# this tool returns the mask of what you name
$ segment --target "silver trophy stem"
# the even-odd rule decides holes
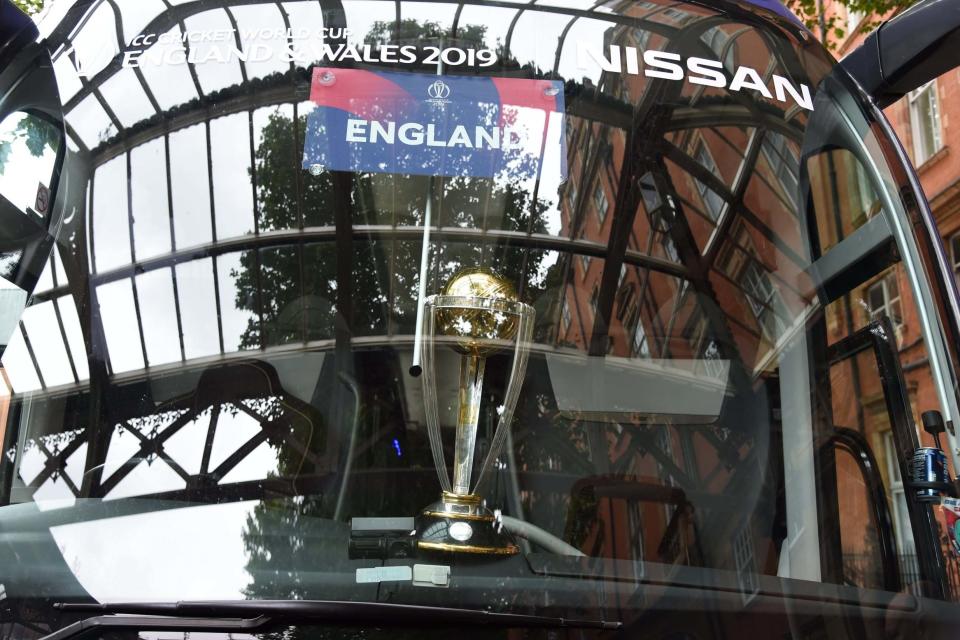
[[[463,355],[461,360],[458,415],[456,428],[452,493],[460,495],[469,495],[476,441],[486,357],[474,355]]]

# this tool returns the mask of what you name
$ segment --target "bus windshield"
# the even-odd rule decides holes
[[[857,619],[865,638],[887,634],[924,605],[928,614],[958,594],[960,569],[938,511],[904,485],[921,411],[941,408],[950,375],[911,218],[917,207],[896,147],[852,81],[798,22],[751,3],[650,1],[416,2],[406,0],[61,2],[46,10],[21,80],[58,106],[40,113],[29,101],[0,113],[0,219],[37,225],[43,254],[12,248],[1,275],[30,294],[1,360],[10,391],[0,420],[0,598],[11,604],[9,639],[36,638],[73,621],[53,603],[213,600],[344,600],[414,604],[637,623],[666,637],[720,637],[749,629],[766,637],[833,634],[830,620]]]

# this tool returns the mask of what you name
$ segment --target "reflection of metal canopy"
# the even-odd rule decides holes
[[[645,269],[639,299],[649,296],[652,272],[691,283],[680,286],[666,324],[668,333],[681,328],[684,295],[714,302],[718,298],[710,279],[728,233],[737,220],[745,220],[794,263],[804,262],[743,202],[749,181],[755,175],[767,131],[797,140],[801,128],[739,94],[730,103],[713,105],[699,93],[689,106],[666,106],[680,103],[680,84],[652,80],[636,105],[584,86],[569,102],[568,115],[576,117],[590,137],[573,152],[582,154],[584,171],[577,208],[570,214],[570,238],[535,233],[540,183],[533,188],[527,231],[439,227],[430,234],[439,241],[558,252],[565,262],[558,297],[575,290],[571,265],[576,255],[604,259],[596,303],[596,319],[586,342],[592,356],[606,353],[623,264]],[[80,88],[64,102],[69,136],[91,169],[90,192],[97,190],[96,169],[117,158],[124,158],[127,178],[131,171],[130,151],[150,141],[163,140],[171,251],[145,258],[137,256],[129,201],[119,203],[128,213],[131,261],[117,267],[97,269],[92,206],[87,210],[86,227],[91,237],[76,246],[91,246],[89,277],[83,255],[64,262],[68,278],[37,294],[35,304],[53,300],[64,343],[68,340],[59,308],[67,294],[96,310],[100,286],[125,280],[131,283],[136,331],[145,368],[150,369],[138,275],[169,270],[180,360],[187,360],[176,266],[208,258],[217,297],[216,324],[221,358],[232,350],[224,341],[223,317],[230,311],[220,307],[220,291],[227,274],[218,273],[217,256],[281,246],[295,246],[300,276],[309,271],[304,249],[307,244],[333,243],[336,260],[336,310],[347,319],[358,302],[353,299],[354,240],[376,240],[396,252],[398,242],[418,242],[423,227],[392,224],[356,224],[351,194],[353,177],[335,176],[333,197],[334,225],[304,228],[302,210],[297,228],[269,232],[260,227],[253,113],[259,108],[290,103],[296,141],[300,102],[308,97],[296,69],[259,79],[255,91],[246,62],[237,61],[242,84],[206,93],[194,65],[187,65],[195,98],[165,110],[161,108],[160,87],[152,85],[140,68],[130,72],[150,108],[126,127],[104,92],[104,86],[124,73],[121,53],[90,78],[80,78]],[[249,139],[246,152],[253,192],[253,234],[226,238],[216,237],[218,216],[230,215],[214,208],[214,162],[211,151],[211,119],[245,113]],[[212,242],[179,248],[176,241],[171,164],[171,133],[195,125],[204,126]],[[676,27],[656,19],[667,5],[635,17],[611,15],[600,1],[585,11],[530,4],[497,4],[514,11],[505,39],[505,52],[512,51],[517,25],[524,12],[546,11],[570,17],[558,36],[552,73],[560,74],[560,59],[577,20],[607,21],[612,28],[645,29],[665,39],[668,47],[686,46],[688,55],[716,55],[699,36],[724,20],[701,17]],[[277,426],[242,404],[237,406],[259,422],[262,431],[217,468],[202,467],[199,476],[192,475],[163,452],[162,443],[189,422],[190,411],[157,433],[147,435],[124,425],[140,442],[140,450],[118,472],[102,480],[96,471],[70,490],[80,496],[106,495],[144,456],[157,455],[192,488],[223,476],[257,445],[279,432]],[[105,357],[110,353],[100,313],[90,313],[79,318],[90,358],[90,437],[86,469],[102,469],[112,433],[105,403],[114,378]],[[736,180],[729,186],[683,148],[667,139],[668,133],[747,126],[755,130],[740,160]],[[612,203],[612,231],[603,243],[578,236],[590,201],[586,190],[602,167],[601,157],[615,131],[626,136],[621,156],[613,162],[618,168],[616,202]],[[639,178],[650,171],[662,196],[673,202],[665,230],[678,254],[678,261],[653,256],[654,233],[642,249],[632,244],[631,237],[642,201]],[[202,12],[221,12],[235,30],[237,47],[242,47],[235,8],[254,4],[275,7],[286,28],[291,26],[287,3],[222,0],[171,6],[147,22],[140,34],[187,31],[186,21]],[[701,251],[686,220],[694,208],[672,176],[667,163],[673,163],[724,201],[724,212],[717,220],[712,242]],[[77,4],[75,13],[49,39],[59,56],[68,56],[89,14],[101,6],[113,12],[116,42],[124,42],[124,15],[114,0]],[[705,304],[703,310],[723,358],[732,361],[734,383],[745,389],[750,381],[720,304]],[[83,139],[73,118],[90,99],[98,105],[113,133],[104,140]],[[631,451],[652,453],[678,482],[690,480],[646,434],[633,430]],[[338,366],[347,368],[353,339],[349,327],[338,325],[333,341]],[[347,14],[338,0],[320,1],[329,26],[346,26]],[[732,444],[700,426],[725,460],[740,460]],[[47,474],[63,470],[69,454],[50,452]],[[43,369],[29,345],[28,329],[21,323],[21,333],[44,389]],[[449,36],[455,39],[464,7],[490,4],[459,2]],[[384,307],[394,309],[400,304],[395,286],[386,286]],[[264,291],[257,257],[256,299],[262,302],[258,320],[262,327]],[[780,50],[771,46],[772,56],[785,68],[796,68],[796,61],[784,61]],[[393,19],[398,30],[403,18],[403,3],[396,1]],[[559,327],[562,304],[552,305],[550,323]],[[297,206],[303,207],[302,178],[297,179]],[[332,422],[342,423],[350,412],[342,408]],[[394,282],[392,253],[388,254],[389,282]],[[598,439],[591,441],[595,454],[607,446]],[[345,396],[333,405],[349,407],[353,400]],[[390,322],[384,342],[394,337]],[[210,434],[216,430],[216,418],[210,419]]]
[[[329,464],[310,449],[312,438],[317,437],[320,420],[315,408],[284,391],[273,368],[262,363],[247,362],[236,365],[206,369],[193,393],[157,408],[155,415],[142,418],[153,425],[151,429],[135,428],[129,419],[117,425],[111,435],[113,439],[122,433],[130,433],[137,439],[139,447],[135,454],[119,464],[109,477],[99,478],[103,468],[92,470],[97,477],[92,484],[95,488],[93,495],[107,497],[140,463],[158,458],[168,465],[184,482],[187,491],[217,485],[260,445],[269,441],[283,445],[301,458],[295,468],[298,472],[312,469],[311,477]],[[241,412],[257,423],[259,430],[223,460],[214,466],[211,462],[211,454],[221,416],[228,411]],[[209,415],[199,470],[193,474],[186,470],[164,449],[164,443],[189,424]],[[165,414],[176,416],[165,426],[156,419]]]

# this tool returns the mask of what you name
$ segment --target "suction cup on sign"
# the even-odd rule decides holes
[[[336,76],[332,71],[326,70],[320,74],[317,78],[318,84],[325,86],[330,86],[336,83]]]

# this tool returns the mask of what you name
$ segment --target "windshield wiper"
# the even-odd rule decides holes
[[[376,626],[463,625],[482,625],[500,627],[553,628],[577,628],[615,630],[623,627],[621,622],[491,612],[482,610],[372,602],[328,601],[245,600],[241,601],[188,601],[169,603],[58,603],[53,606],[66,613],[91,613],[100,614],[77,621],[39,640],[67,640],[93,630],[164,630],[254,633],[276,625],[325,623],[330,624]]]

